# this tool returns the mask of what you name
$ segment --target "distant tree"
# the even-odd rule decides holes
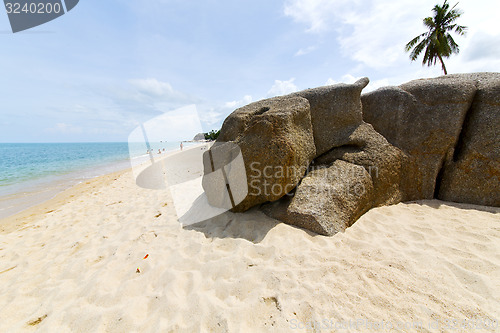
[[[220,133],[220,130],[214,131],[216,130],[213,130],[207,133],[204,133],[206,141],[207,140],[216,140],[218,137]]]
[[[455,4],[450,10],[450,5],[445,0],[442,6],[436,5],[432,10],[435,16],[425,18],[422,22],[430,30],[416,37],[406,44],[405,51],[408,52],[411,50],[410,59],[414,62],[425,48],[425,52],[422,65],[434,66],[439,58],[445,75],[448,74],[444,63],[443,58],[448,58],[452,53],[459,54],[459,47],[449,33],[454,32],[461,36],[466,34],[467,27],[453,23],[463,14],[460,10],[455,8],[459,3]]]

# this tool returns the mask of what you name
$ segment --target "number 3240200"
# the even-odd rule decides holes
[[[62,9],[60,3],[51,4],[53,3],[33,3],[21,5],[20,3],[6,3],[5,6],[8,14],[19,14],[24,13],[29,14],[27,13],[34,14],[47,14],[56,13],[56,14],[60,13]]]

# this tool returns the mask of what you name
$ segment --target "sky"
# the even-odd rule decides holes
[[[430,15],[436,0],[250,0],[80,0],[79,4],[70,12],[52,21],[24,32],[12,34],[6,12],[0,9],[0,142],[124,142],[136,127],[168,112],[191,105],[196,107],[203,131],[218,129],[227,115],[237,108],[261,99],[319,86],[343,82],[350,83],[361,77],[370,77],[370,83],[364,92],[388,85],[397,85],[415,79],[442,75],[440,66],[422,67],[421,59],[412,63],[403,48],[408,41],[425,30],[421,20]],[[458,22],[469,27],[466,37],[455,37],[462,51],[445,61],[449,73],[485,71],[500,71],[500,27],[498,20],[500,0],[461,0],[458,6],[464,13]],[[185,139],[191,139],[194,133],[185,132]]]

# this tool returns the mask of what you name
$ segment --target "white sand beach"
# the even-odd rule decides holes
[[[130,170],[94,179],[70,189],[50,201],[0,221],[0,332],[33,331],[54,332],[110,332],[147,331],[198,332],[321,331],[349,332],[366,331],[442,332],[447,331],[498,331],[500,316],[500,209],[436,201],[422,201],[372,209],[345,232],[331,237],[320,236],[273,220],[255,209],[242,214],[227,213],[199,224],[183,227],[178,222],[172,199],[167,191],[143,189],[137,186]]]

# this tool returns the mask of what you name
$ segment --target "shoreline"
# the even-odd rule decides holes
[[[24,226],[33,222],[41,216],[55,211],[69,202],[77,199],[89,191],[95,189],[102,187],[111,183],[120,177],[127,173],[131,173],[132,168],[126,169],[95,177],[71,186],[57,193],[49,199],[41,202],[35,203],[31,206],[16,213],[0,219],[0,233],[8,233],[16,230]]]
[[[22,212],[44,202],[51,200],[61,193],[73,187],[98,177],[104,176],[113,173],[131,169],[144,163],[149,160],[149,154],[145,154],[140,156],[130,157],[112,162],[101,162],[91,167],[87,167],[66,172],[46,176],[6,186],[0,196],[0,222],[5,219]],[[164,151],[161,155],[153,152],[154,159],[163,158],[179,151],[178,148]],[[206,144],[201,142],[197,145],[192,141],[184,150],[204,144]]]
[[[424,323],[430,333],[430,323],[438,323],[442,329],[451,320],[474,320],[495,324],[499,318],[500,252],[499,208],[450,203],[434,200],[401,203],[372,209],[344,232],[329,237],[321,236],[270,218],[258,210],[236,213],[228,212],[197,224],[183,226],[179,223],[174,198],[169,191],[139,187],[130,169],[95,178],[73,187],[53,199],[13,217],[9,223],[0,222],[0,310],[0,331],[54,330],[59,331],[219,331],[222,326],[227,331],[263,331],[272,327],[280,332],[317,322],[338,323],[363,318],[366,323],[380,322],[403,323],[414,321]],[[171,162],[189,169],[190,156],[174,155]],[[189,206],[191,198],[176,198]],[[484,331],[496,331],[490,324]]]
[[[133,172],[136,167],[140,168],[149,161],[148,155],[143,155],[137,163],[133,164],[128,167],[98,175],[83,179],[70,178],[63,184],[59,184],[61,188],[52,191],[52,196],[30,201],[28,205],[18,211],[6,216],[0,216],[0,233],[10,232],[15,230],[23,225],[28,223],[41,214],[45,213],[49,213],[56,210],[65,204],[70,200],[76,199],[79,195],[84,193],[89,190],[109,184],[126,173],[130,173],[130,177],[134,177]],[[157,162],[165,158],[173,156],[181,152],[180,150],[165,151],[161,154],[152,154]],[[196,145],[190,145],[182,150],[185,151],[210,143],[203,142]],[[26,192],[20,192],[15,194],[0,197],[0,200],[5,200],[6,197],[18,196],[22,194],[26,194]],[[122,163],[126,161],[120,161],[114,164],[118,165]],[[81,170],[74,173],[81,174]],[[112,169],[112,164],[107,166]],[[79,181],[76,183],[71,183],[75,181]],[[28,191],[28,195],[32,193]]]
[[[75,170],[68,172],[56,174],[23,182],[19,184],[10,185],[14,190],[0,196],[0,221],[11,216],[19,213],[34,206],[52,199],[59,194],[73,187],[86,182],[95,178],[130,169],[131,165],[130,158],[113,162]]]

